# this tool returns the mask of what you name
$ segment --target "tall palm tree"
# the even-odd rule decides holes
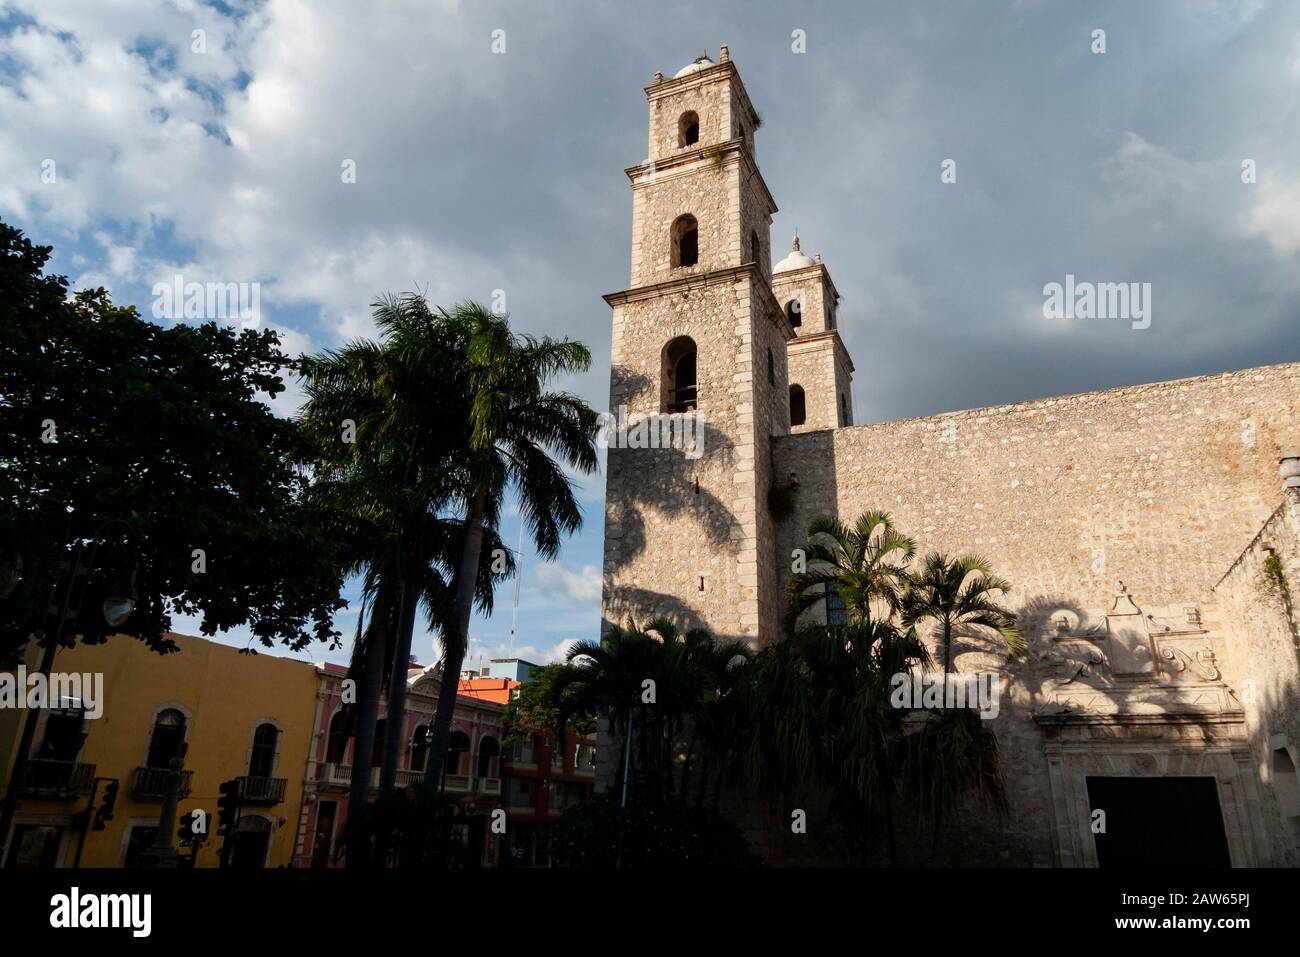
[[[505,491],[513,488],[538,555],[548,560],[557,554],[563,537],[581,527],[581,512],[564,466],[586,475],[597,469],[598,414],[579,397],[564,391],[546,391],[552,377],[585,371],[592,361],[589,350],[577,341],[514,335],[506,318],[493,315],[484,306],[467,301],[439,315],[467,344],[462,367],[469,414],[450,428],[467,427],[466,481],[462,497],[465,517],[463,542],[453,584],[453,626],[443,633],[443,675],[432,732],[426,782],[435,784],[440,778],[457,693],[460,668],[467,646],[469,624],[483,551],[484,526],[496,528]],[[410,343],[410,349],[427,348],[427,344]]]
[[[974,554],[953,559],[934,551],[926,556],[919,574],[914,575],[901,603],[902,618],[907,625],[916,625],[927,620],[935,621],[940,631],[946,692],[946,675],[952,672],[954,628],[965,626],[979,626],[996,632],[1006,644],[1009,659],[1017,657],[1024,651],[1025,644],[1014,614],[1000,604],[997,598],[1010,590],[1010,583],[992,573],[989,563]]]
[[[812,521],[807,530],[804,547],[806,570],[792,576],[788,593],[787,630],[794,630],[795,622],[801,613],[826,598],[826,585],[832,585],[843,601],[850,622],[870,622],[872,601],[880,601],[891,611],[897,607],[907,583],[907,565],[915,551],[915,542],[897,530],[887,512],[873,510],[864,513],[851,528],[831,516],[820,516]]]
[[[401,750],[407,667],[416,617],[422,604],[431,631],[450,634],[453,617],[449,580],[459,559],[464,522],[443,513],[463,497],[467,481],[468,428],[447,427],[468,417],[463,371],[468,339],[462,335],[458,352],[454,331],[417,296],[385,297],[375,303],[375,318],[384,340],[352,342],[339,351],[301,358],[299,367],[308,399],[299,417],[314,446],[309,463],[313,473],[312,497],[331,517],[352,558],[348,572],[362,575],[364,594],[350,674],[357,682],[356,739],[349,811],[349,865],[365,864],[364,833],[355,823],[365,814],[369,792],[372,747],[380,697],[387,686],[389,701],[385,747],[381,765],[381,790],[393,789]],[[481,607],[491,607],[493,582],[513,572],[513,557],[491,569],[486,554],[474,594]],[[493,530],[488,532],[493,550],[502,547]]]
[[[991,729],[970,709],[953,709],[942,712],[905,741],[904,780],[918,807],[932,815],[934,822],[931,856],[937,857],[944,820],[962,794],[973,790],[1003,806],[997,740]],[[927,554],[919,574],[915,574],[901,604],[902,621],[914,626],[931,619],[939,628],[943,659],[943,701],[947,701],[949,676],[953,671],[953,639],[955,629],[974,626],[994,631],[1005,643],[1009,660],[1022,654],[1026,645],[1014,615],[999,603],[999,597],[1010,590],[1010,583],[992,573],[989,563],[973,554],[954,558],[936,552]]]

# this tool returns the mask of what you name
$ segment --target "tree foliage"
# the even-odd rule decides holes
[[[0,356],[0,504],[3,538],[20,558],[23,574],[3,604],[0,658],[12,662],[32,635],[39,632],[60,561],[72,542],[95,542],[95,565],[75,631],[87,642],[108,637],[97,602],[112,581],[135,572],[136,610],[117,632],[132,635],[159,652],[173,649],[165,636],[173,614],[201,615],[205,635],[244,626],[265,646],[281,641],[298,649],[313,641],[338,639],[332,625],[342,579],[333,542],[303,495],[308,477],[298,464],[311,454],[297,425],[274,414],[265,401],[284,391],[284,375],[294,367],[273,331],[236,330],[215,323],[164,326],[142,319],[132,306],[115,306],[104,289],[81,291],[69,302],[65,278],[43,274],[51,249],[33,244],[12,227],[0,222],[0,325],[6,333]]]

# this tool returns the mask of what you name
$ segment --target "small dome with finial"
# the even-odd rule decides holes
[[[797,232],[793,239],[791,253],[773,267],[773,274],[805,268],[815,264],[814,260],[800,252],[800,241]]]
[[[709,68],[715,65],[713,61],[706,55],[702,55],[695,59],[692,63],[684,67],[675,74],[674,78],[686,76]]]

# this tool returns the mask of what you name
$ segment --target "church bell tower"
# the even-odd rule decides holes
[[[632,190],[631,278],[629,288],[604,296],[613,311],[610,411],[615,423],[608,450],[603,597],[603,627],[665,615],[684,627],[705,627],[718,638],[768,639],[780,619],[773,526],[767,505],[771,476],[770,438],[790,432],[787,343],[796,334],[772,291],[770,229],[776,207],[755,162],[755,139],[760,121],[724,44],[718,62],[701,56],[668,79],[659,73],[645,90],[649,108],[648,159],[626,170]],[[662,441],[687,419],[696,447]]]

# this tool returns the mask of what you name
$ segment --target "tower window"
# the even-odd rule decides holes
[[[839,397],[840,403],[840,423],[841,427],[850,425],[847,401],[845,394],[841,393]]]
[[[662,358],[662,410],[671,413],[681,413],[693,411],[697,408],[697,393],[696,344],[689,336],[681,336],[670,341],[664,348]]]
[[[791,326],[797,328],[801,326],[802,318],[802,308],[799,299],[789,301],[784,309]]]
[[[699,119],[697,113],[693,111],[688,111],[682,115],[679,121],[679,131],[678,144],[680,148],[697,144],[699,140]]]
[[[768,378],[770,385],[775,385],[775,374],[774,357],[770,347],[767,351],[767,356]]]
[[[791,385],[789,392],[791,426],[799,426],[806,424],[806,400],[804,390],[798,385]]]
[[[761,247],[758,235],[755,231],[752,231],[750,245],[751,261],[757,263],[761,263]]]
[[[698,262],[698,228],[696,218],[687,214],[677,218],[673,224],[671,232],[671,267],[694,267]]]

